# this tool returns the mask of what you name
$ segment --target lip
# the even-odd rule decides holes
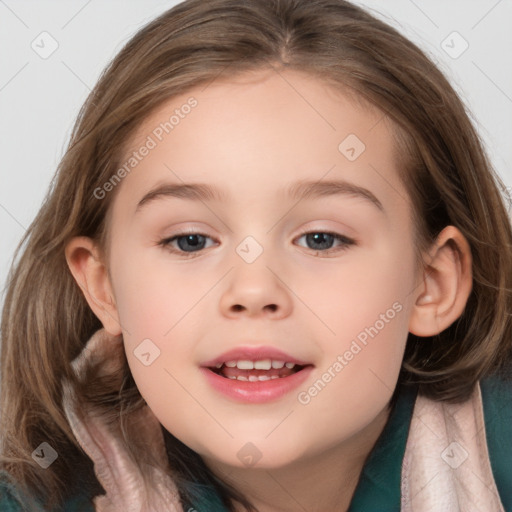
[[[277,400],[289,393],[298,387],[308,378],[315,366],[309,364],[299,371],[286,377],[264,381],[239,381],[235,379],[230,379],[219,375],[206,367],[201,367],[200,369],[207,381],[215,390],[232,399],[238,402],[247,403],[263,403]],[[221,362],[218,357],[215,361]],[[296,362],[293,359],[289,362]]]
[[[201,367],[213,367],[217,364],[229,361],[248,360],[254,361],[259,360],[268,359],[294,363],[300,366],[305,366],[311,364],[310,362],[300,360],[280,350],[270,346],[253,347],[247,346],[245,347],[239,347],[228,351],[211,360],[205,362],[201,364]]]

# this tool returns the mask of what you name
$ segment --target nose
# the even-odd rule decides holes
[[[221,313],[227,317],[238,318],[242,315],[250,317],[269,317],[273,319],[283,318],[291,314],[292,306],[291,291],[286,284],[286,277],[278,271],[274,270],[261,261],[250,264],[243,262],[239,264],[233,269],[228,278],[229,282],[221,297],[220,304]]]

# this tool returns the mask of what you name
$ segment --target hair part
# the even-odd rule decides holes
[[[445,331],[428,339],[409,335],[397,387],[417,384],[419,393],[438,401],[463,402],[480,378],[504,371],[512,359],[511,304],[511,225],[498,187],[505,188],[498,175],[494,172],[462,102],[444,76],[421,50],[391,27],[345,0],[210,0],[187,0],[168,10],[137,33],[107,67],[81,109],[44,204],[19,245],[9,277],[2,318],[1,395],[2,448],[1,465],[25,488],[36,492],[49,507],[64,500],[69,492],[69,477],[78,463],[93,471],[71,432],[62,408],[62,378],[74,382],[85,400],[94,400],[109,421],[121,420],[128,451],[131,447],[127,412],[144,405],[125,361],[122,390],[109,386],[79,387],[69,364],[100,325],[67,267],[63,249],[73,236],[91,236],[108,255],[108,217],[116,191],[99,200],[94,194],[119,168],[123,149],[144,120],[163,103],[200,85],[262,69],[290,69],[307,73],[357,97],[381,110],[393,126],[401,177],[413,206],[418,258],[447,224],[459,228],[470,244],[473,260],[473,288],[463,315]],[[177,485],[182,497],[193,496],[192,483],[213,485],[231,511],[236,500],[248,510],[255,510],[246,498],[210,472],[198,455],[167,433],[166,441],[176,472]],[[41,470],[30,457],[38,443],[49,440],[61,455],[48,470]]]

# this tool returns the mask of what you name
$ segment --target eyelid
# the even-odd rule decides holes
[[[307,234],[314,233],[320,233],[329,234],[335,236],[340,237],[355,244],[359,242],[354,236],[341,233],[335,229],[327,229],[312,227],[305,229],[295,236],[294,239],[299,238]]]

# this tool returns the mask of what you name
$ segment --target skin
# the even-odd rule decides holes
[[[347,510],[365,460],[382,431],[389,416],[388,405],[397,381],[408,332],[427,337],[442,331],[460,317],[471,289],[471,254],[466,240],[454,226],[446,227],[425,256],[425,266],[415,265],[411,204],[399,177],[391,126],[383,114],[305,74],[287,70],[278,74],[272,69],[194,89],[166,103],[144,121],[128,146],[127,155],[138,148],[155,128],[193,95],[199,103],[118,185],[109,220],[110,250],[107,256],[89,238],[75,237],[66,248],[67,263],[95,313],[112,336],[122,333],[128,361],[137,386],[156,417],[166,429],[202,456],[209,467],[244,493],[263,512]],[[272,345],[316,366],[305,385],[276,401],[262,404],[237,403],[211,389],[198,369],[201,363],[243,344]],[[365,328],[374,324],[396,302],[402,308],[307,405],[299,402],[296,395],[312,386]],[[361,196],[348,195],[292,200],[279,190],[299,180],[342,179],[372,191],[384,210]],[[223,202],[160,197],[135,210],[141,198],[158,184],[185,182],[206,182],[226,189]],[[188,228],[207,236],[205,248],[187,258],[158,243]],[[147,337],[160,348],[160,356],[149,366],[142,365],[132,351]],[[349,161],[337,148],[349,134],[356,134],[367,148],[355,161]],[[264,252],[250,265],[235,251],[247,235],[256,239]],[[333,239],[326,249],[303,233],[336,233],[357,241],[349,246]],[[258,448],[262,459],[248,467],[236,454],[249,441]]]

